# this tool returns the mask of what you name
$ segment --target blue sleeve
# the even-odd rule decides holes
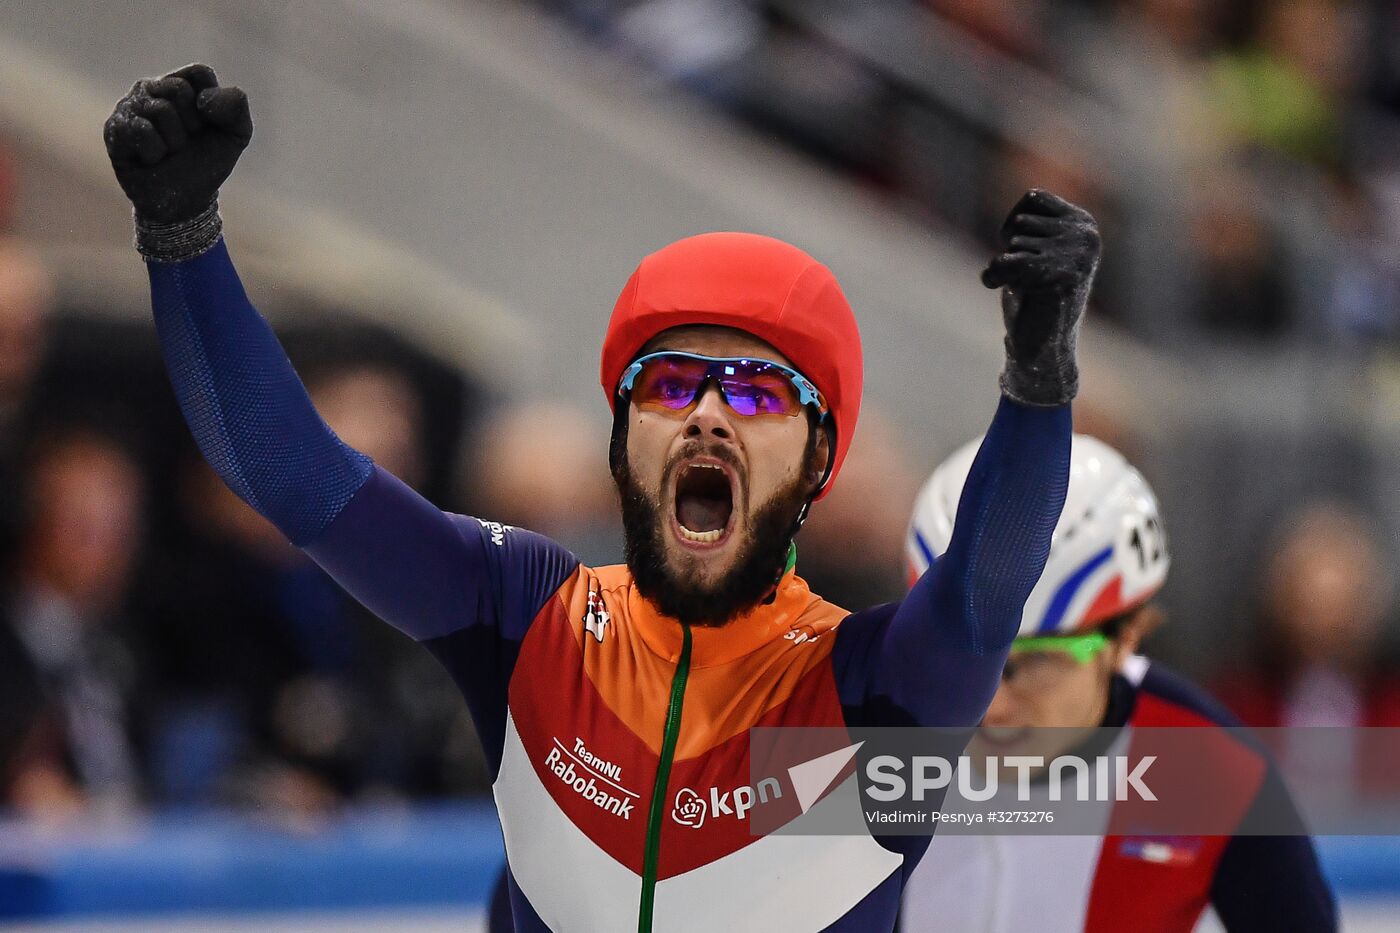
[[[1276,767],[1271,763],[1249,813],[1242,819],[1242,832],[1232,837],[1222,854],[1211,886],[1211,903],[1228,933],[1250,933],[1280,930],[1296,930],[1311,933],[1330,933],[1339,927],[1332,889],[1322,872],[1313,842]],[[1297,835],[1256,835],[1252,832],[1273,833],[1289,825],[1297,826]]]
[[[538,610],[578,565],[569,553],[546,538],[493,523],[443,512],[339,439],[321,419],[271,329],[248,300],[222,241],[200,257],[177,264],[148,263],[158,337],[178,402],[202,453],[229,487],[325,568],[347,591],[383,619],[430,646],[451,643],[454,649],[437,652],[457,677],[484,733],[503,706],[513,649]],[[450,635],[473,632],[470,660],[451,656],[468,645]]]
[[[847,717],[864,725],[973,726],[980,720],[997,688],[1007,651],[1019,628],[1025,602],[1042,573],[1067,489],[1071,427],[1069,405],[1045,409],[1022,405],[1003,397],[964,486],[948,551],[933,564],[894,611],[858,614],[842,623],[832,658]]]
[[[201,452],[230,489],[273,524],[294,544],[303,545],[324,530],[365,482],[371,471],[371,460],[341,442],[319,416],[270,327],[249,302],[222,240],[198,258],[178,263],[148,263],[155,321],[164,359],[180,408]]]
[[[1216,873],[1211,892],[1212,905],[1228,933],[1267,933],[1280,930],[1296,930],[1311,933],[1332,933],[1339,928],[1336,907],[1330,887],[1322,874],[1311,839],[1306,836],[1235,836],[1228,843]]]
[[[467,701],[494,780],[503,744],[509,682],[527,629],[540,610],[578,568],[577,558],[555,542],[529,531],[471,517],[443,513],[388,472],[376,467],[363,487],[307,551],[347,591],[370,610],[424,644],[448,670]]]
[[[375,466],[367,482],[320,537],[303,549],[347,591],[371,611],[420,642],[432,642],[465,629],[485,628],[495,637],[518,642],[537,612],[578,566],[578,560],[564,548],[542,535],[494,522],[442,512],[392,474]]]

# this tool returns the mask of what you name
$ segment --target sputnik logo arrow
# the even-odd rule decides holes
[[[864,743],[862,741],[788,768],[788,773],[801,808],[804,814],[822,797]]]

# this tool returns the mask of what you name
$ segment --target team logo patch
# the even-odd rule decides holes
[[[821,637],[814,627],[804,624],[795,627],[786,632],[783,637],[788,640],[798,644],[811,643],[816,641]]]
[[[611,619],[601,596],[597,591],[590,591],[587,600],[587,607],[583,621],[585,632],[593,635],[599,643],[603,641],[606,629]]]
[[[1201,839],[1188,837],[1128,837],[1121,841],[1118,848],[1119,855],[1157,864],[1185,866],[1195,861],[1201,849]]]
[[[545,766],[569,788],[588,802],[613,815],[628,821],[640,796],[621,784],[622,772],[620,766],[589,751],[581,738],[575,738],[572,750],[556,738],[544,761]]]
[[[672,813],[673,820],[679,824],[697,829],[703,825],[707,811],[706,801],[690,788],[682,788],[677,792]]]
[[[498,547],[503,547],[505,543],[505,537],[506,533],[515,530],[514,526],[503,524],[501,523],[477,519],[480,526],[490,533],[492,544]]]

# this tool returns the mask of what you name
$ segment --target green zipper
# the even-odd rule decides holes
[[[670,774],[679,732],[685,689],[689,674],[692,640],[690,626],[683,623],[683,645],[671,686],[661,750],[648,819],[639,910],[639,933],[648,933],[652,930],[655,888],[657,877],[661,828]]]

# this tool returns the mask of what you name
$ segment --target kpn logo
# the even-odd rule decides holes
[[[701,828],[708,818],[732,817],[744,821],[756,802],[765,803],[782,797],[782,790],[778,780],[770,777],[760,781],[755,785],[742,785],[722,793],[718,787],[708,787],[708,796],[704,796],[689,787],[682,787],[676,794],[672,811],[672,819],[679,824],[695,829]]]
[[[671,816],[676,823],[695,829],[701,828],[707,821],[728,817],[744,821],[753,807],[783,798],[782,783],[775,777],[766,777],[751,785],[742,785],[723,792],[717,787],[708,788],[706,794],[683,786],[675,795]],[[830,789],[864,743],[860,742],[803,762],[787,769],[787,776],[800,810],[804,814]]]

